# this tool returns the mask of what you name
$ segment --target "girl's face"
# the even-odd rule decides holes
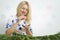
[[[20,10],[20,14],[25,16],[27,14],[28,10],[28,7],[25,3]]]

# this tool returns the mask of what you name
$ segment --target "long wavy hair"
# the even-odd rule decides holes
[[[22,14],[20,14],[20,10],[25,3],[28,7],[28,10],[26,11],[28,11],[26,15],[27,19],[26,20],[29,24],[31,21],[31,8],[28,2],[27,1],[23,1],[21,2],[20,2],[17,8],[17,12],[16,16],[18,17]]]

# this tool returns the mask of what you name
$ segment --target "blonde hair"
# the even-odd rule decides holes
[[[26,22],[30,23],[31,21],[31,9],[28,2],[27,1],[24,1],[20,2],[17,8],[17,12],[16,16],[18,17],[22,14],[20,14],[20,10],[25,3],[28,7],[28,11],[26,15],[27,19],[26,18]]]

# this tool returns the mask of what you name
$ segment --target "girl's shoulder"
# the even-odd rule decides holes
[[[10,18],[10,22],[14,23],[18,22],[16,21],[18,20],[16,16],[11,16]]]
[[[9,24],[12,24],[17,22],[17,17],[15,16],[10,16],[7,20],[8,25]]]
[[[6,28],[12,27],[10,26],[17,22],[17,17],[15,16],[10,16],[7,20],[6,24]]]

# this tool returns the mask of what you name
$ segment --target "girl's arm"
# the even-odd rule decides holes
[[[6,35],[11,35],[14,31],[15,30],[17,25],[18,25],[18,23],[14,23],[11,28],[10,27],[7,31],[6,29]]]
[[[26,29],[26,33],[28,36],[32,36],[32,31],[31,33],[29,26],[31,25],[25,25],[27,26],[22,26]]]
[[[27,28],[26,33],[28,36],[32,36],[32,33],[29,28],[28,30]]]
[[[20,21],[21,23],[22,16],[19,16],[18,19],[18,21],[12,25],[12,27],[7,30],[6,31],[6,35],[11,35],[13,33],[17,26]]]

